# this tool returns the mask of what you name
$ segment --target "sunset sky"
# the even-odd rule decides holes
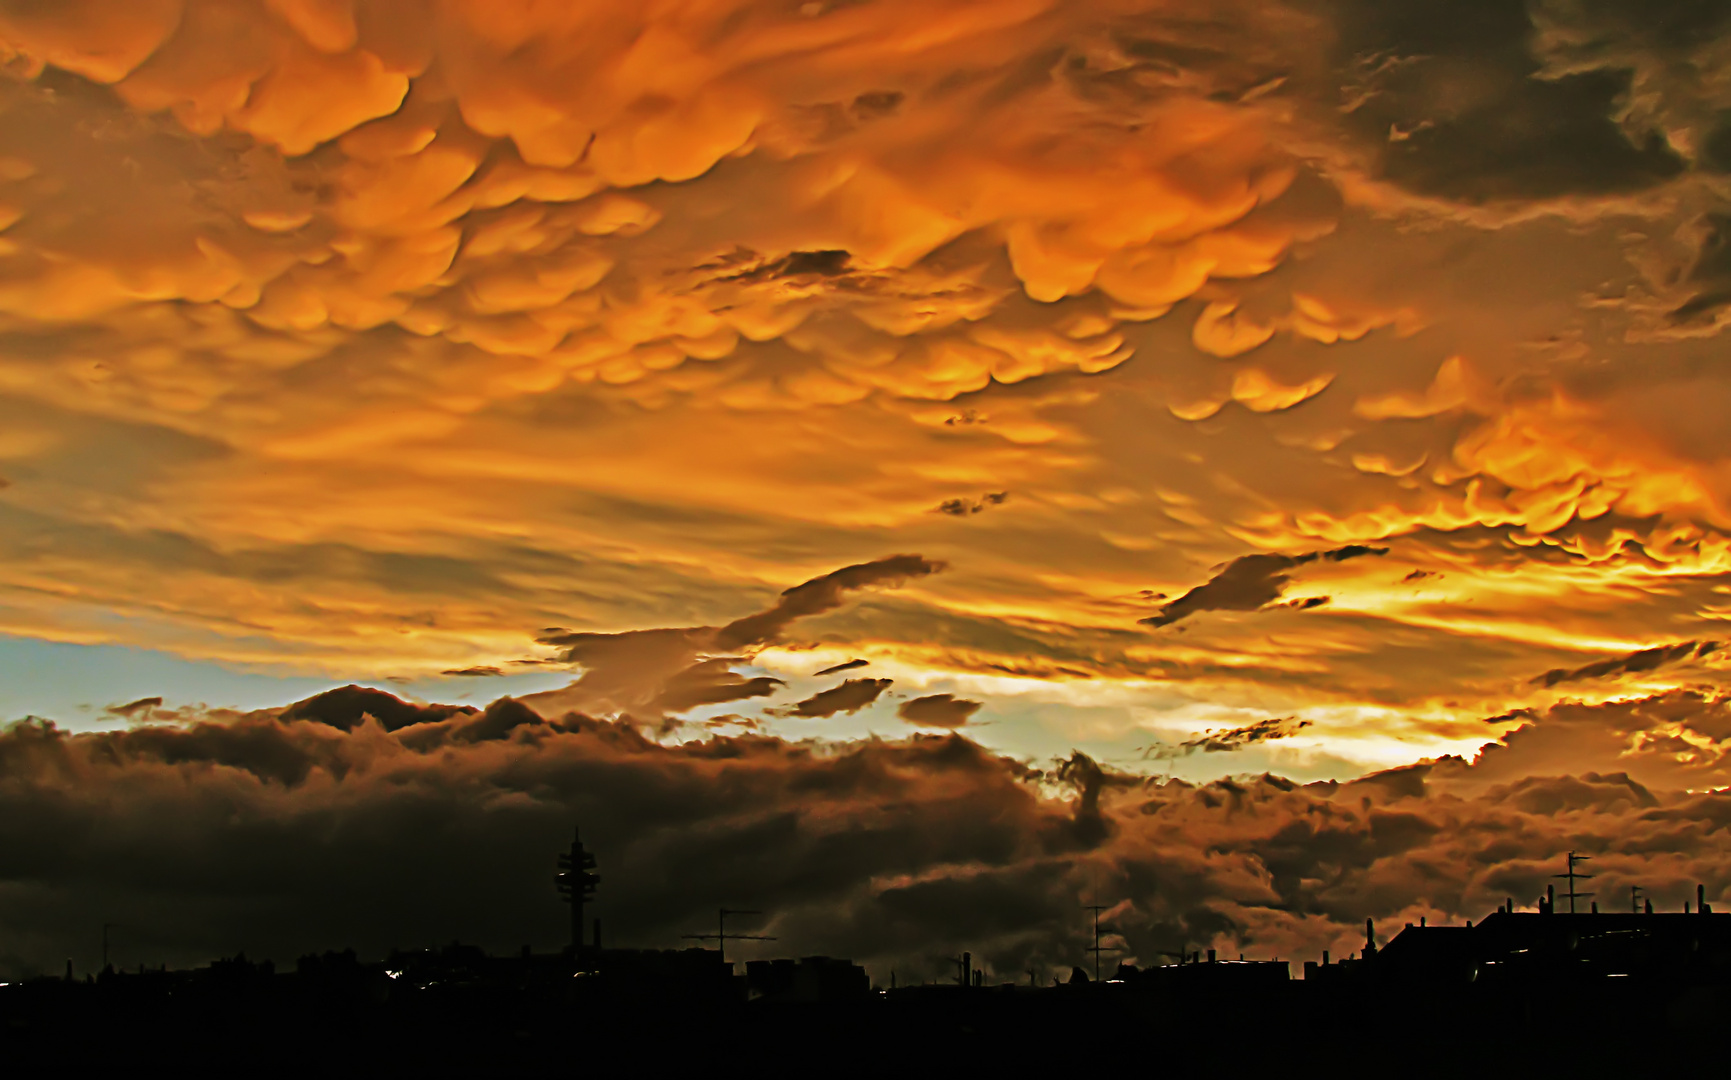
[[[271,822],[353,813],[387,836],[349,771],[232,776],[240,751],[162,747],[270,726],[344,760],[433,752],[356,714],[315,736],[283,706],[352,683],[420,705],[521,701],[536,736],[459,742],[517,763],[463,759],[451,807],[545,798],[537,829],[563,837],[579,803],[499,779],[568,756],[627,801],[654,802],[610,756],[682,764],[688,830],[597,843],[641,867],[722,831],[726,754],[767,773],[890,754],[896,792],[771,796],[744,815],[957,812],[971,778],[1023,809],[991,821],[1068,821],[1063,880],[1136,905],[1159,934],[1325,948],[1363,919],[1502,902],[1493,863],[1525,858],[1521,888],[1570,843],[1621,845],[1646,821],[1668,861],[1654,892],[1731,888],[1725,857],[1731,608],[1731,8],[1703,0],[0,0],[0,719],[44,718],[0,736],[9,837],[50,787],[58,808],[170,799],[123,766],[137,760]],[[1382,844],[1372,801],[1322,783],[1442,759],[1369,786],[1455,845],[1382,872],[1368,853],[1350,900],[1300,900],[1307,856],[1269,854],[1277,829],[1146,809],[1226,786],[1275,815],[1343,814]],[[834,896],[1034,869],[959,824],[956,845],[889,868],[861,854]],[[83,872],[45,863],[16,880],[48,891],[16,912],[58,910]],[[645,899],[641,926],[663,928],[728,896]],[[1459,838],[1493,817],[1522,840],[1493,858]],[[833,899],[789,885],[786,937]],[[995,955],[1025,963],[1033,932],[1006,915]],[[58,963],[48,928],[0,961]],[[1124,869],[1140,858],[1187,882],[1171,896]],[[1551,802],[1508,793],[1534,777],[1571,778]],[[233,939],[162,932],[161,950],[217,949]],[[858,930],[856,952],[883,958],[914,946]],[[1183,872],[1160,860],[1166,843],[1197,848]],[[45,738],[85,765],[42,765]]]

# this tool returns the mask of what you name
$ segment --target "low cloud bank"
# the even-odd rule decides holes
[[[630,722],[545,716],[508,697],[478,710],[414,704],[349,687],[279,710],[78,735],[32,720],[0,732],[0,968],[8,976],[94,966],[101,923],[116,924],[110,949],[118,963],[190,963],[237,950],[289,960],[303,951],[352,945],[366,954],[462,939],[498,949],[560,945],[566,923],[552,888],[553,858],[576,822],[599,855],[606,880],[596,909],[614,943],[673,947],[724,904],[764,909],[774,953],[850,955],[904,979],[942,975],[942,957],[966,947],[991,971],[1019,980],[1026,969],[1066,972],[1087,942],[1083,900],[1108,898],[1127,954],[1147,962],[1184,945],[1294,958],[1353,948],[1366,916],[1393,932],[1404,920],[1477,918],[1504,899],[1537,896],[1565,849],[1592,854],[1607,903],[1639,882],[1661,907],[1680,905],[1700,880],[1721,900],[1731,888],[1731,862],[1722,833],[1731,820],[1731,701],[1684,692],[1602,706],[1557,705],[1490,745],[1472,762],[1449,758],[1344,783],[1298,784],[1275,776],[1163,783],[1111,770],[1081,754],[1041,765],[1009,759],[954,733],[825,745],[752,735],[663,744]]]

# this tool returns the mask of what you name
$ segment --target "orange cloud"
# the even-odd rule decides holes
[[[1730,613],[1712,578],[1731,566],[1711,335],[1718,284],[1713,89],[1650,76],[1662,147],[1618,142],[1650,120],[1583,97],[1561,118],[1525,90],[1583,59],[1558,12],[1473,63],[1514,64],[1508,108],[1534,131],[1587,132],[1602,161],[1562,144],[1500,145],[1506,125],[1427,116],[1459,44],[1417,15],[1394,31],[1356,11],[1119,0],[767,5],[739,0],[633,5],[397,0],[82,0],[0,7],[0,476],[0,630],[69,640],[150,643],[202,658],[371,677],[501,669],[555,624],[606,637],[721,624],[783,584],[894,550],[922,550],[954,568],[913,595],[810,616],[808,644],[860,646],[911,686],[969,677],[1111,684],[1114,738],[1154,714],[1269,695],[1338,747],[1372,727],[1433,749],[1474,730],[1475,710],[1549,703],[1531,675],[1713,635]],[[1317,590],[1268,610],[1225,609],[1150,639],[1136,627],[1225,565],[1398,538],[1386,559],[1315,569]],[[714,662],[769,639],[693,651],[680,637],[679,702],[759,701],[773,686]],[[1616,71],[1678,72],[1640,47]],[[1361,55],[1412,56],[1407,85]],[[1653,690],[1706,674],[1662,667]]]

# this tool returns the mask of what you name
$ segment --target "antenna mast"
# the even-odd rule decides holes
[[[742,909],[730,909],[723,907],[718,910],[718,932],[714,934],[686,934],[681,937],[688,939],[717,941],[721,961],[725,964],[725,942],[729,940],[777,940],[774,936],[743,934],[730,934],[726,932],[725,923],[728,916],[741,914],[754,915],[762,914],[761,911]]]
[[[1573,850],[1567,853],[1567,870],[1566,874],[1552,875],[1557,878],[1566,879],[1568,883],[1568,891],[1564,894],[1569,901],[1569,914],[1576,914],[1576,899],[1592,896],[1593,892],[1578,892],[1575,887],[1576,879],[1590,879],[1596,875],[1579,873],[1574,869],[1579,862],[1591,861],[1591,857],[1577,855]]]
[[[1105,910],[1109,910],[1113,905],[1084,905],[1085,909],[1091,911],[1093,915],[1093,945],[1084,951],[1094,954],[1094,978],[1096,983],[1100,981],[1100,961],[1101,953],[1108,951],[1115,952],[1119,950],[1108,947],[1103,948],[1100,943],[1102,930],[1100,923],[1100,913]],[[1106,932],[1112,932],[1111,928],[1107,927]]]

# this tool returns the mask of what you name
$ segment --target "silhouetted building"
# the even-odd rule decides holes
[[[1558,913],[1554,892],[1527,913],[1507,902],[1477,924],[1408,927],[1381,945],[1370,923],[1359,956],[1304,964],[1304,981],[1293,981],[1288,961],[1231,959],[1185,946],[1178,962],[1144,969],[1125,961],[1105,980],[1073,967],[1068,983],[990,986],[971,952],[957,955],[955,981],[874,992],[864,969],[850,960],[820,956],[750,961],[739,975],[718,949],[608,949],[595,944],[555,953],[494,955],[460,942],[366,962],[349,950],[303,955],[288,974],[239,954],[190,971],[103,971],[101,978],[43,978],[0,988],[0,1030],[9,1064],[82,1052],[81,1064],[137,1066],[141,1047],[161,1048],[153,1062],[219,1064],[296,1054],[310,1069],[365,1058],[370,1071],[449,1071],[454,1052],[481,1067],[570,1068],[577,1058],[711,1068],[716,1045],[738,1043],[764,1068],[842,1061],[841,1071],[896,1071],[935,1051],[1002,1071],[1043,1071],[1085,1045],[1093,1059],[1101,1032],[1137,1032],[1110,1061],[1119,1067],[1300,1064],[1319,1047],[1350,1045],[1356,1061],[1381,1063],[1390,1071],[1448,1076],[1543,1071],[1557,1046],[1590,1045],[1599,1072],[1651,1070],[1657,1056],[1710,1049],[1731,998],[1731,918],[1711,915],[1704,888],[1698,888],[1690,912],[1654,914],[1632,891],[1629,913],[1581,912],[1578,870],[1568,884],[1580,914]],[[716,943],[737,938],[718,920]]]
[[[871,980],[864,969],[848,960],[821,956],[811,956],[798,959],[755,960],[746,963],[746,981],[750,999],[771,1002],[829,1002],[862,1001],[871,994]]]
[[[608,949],[595,951],[585,959],[586,970],[577,973],[577,990],[587,996],[620,1002],[661,1003],[680,1002],[690,1004],[743,1002],[746,998],[745,981],[734,972],[733,965],[724,962],[716,949],[691,948],[682,950]]]
[[[1492,981],[1503,983],[1542,983],[1610,978],[1731,979],[1731,920],[1693,913],[1605,913],[1552,914],[1547,904],[1540,913],[1511,912],[1503,908],[1472,926],[1408,926],[1378,954],[1370,968],[1379,979],[1440,985]]]
[[[1143,969],[1127,964],[1120,964],[1113,981],[1134,987],[1157,989],[1190,989],[1219,987],[1249,991],[1289,982],[1291,977],[1290,962],[1275,960],[1225,960],[1217,958],[1214,950],[1209,950],[1205,959],[1199,958],[1190,963],[1170,964]]]

